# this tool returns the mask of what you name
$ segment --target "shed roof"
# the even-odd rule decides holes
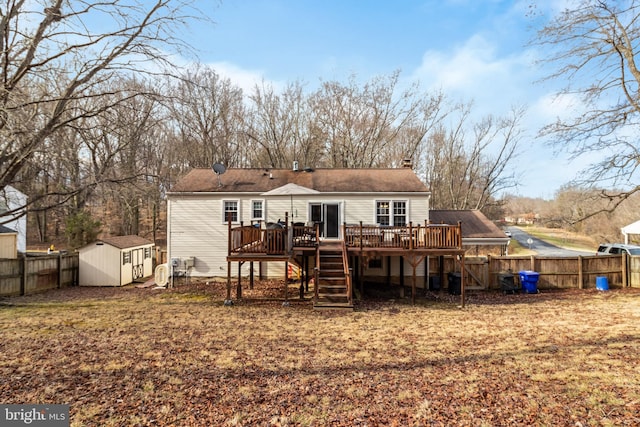
[[[410,168],[346,169],[326,169],[302,170],[296,171],[289,169],[242,168],[236,169],[230,168],[223,174],[218,177],[211,169],[194,169],[173,186],[170,193],[195,192],[234,192],[263,193],[291,183],[321,192],[331,193],[352,192],[360,193],[377,192],[385,193],[404,192],[428,192],[427,188]]]
[[[152,245],[154,243],[152,241],[136,235],[128,235],[124,236],[119,236],[107,237],[100,240],[105,243],[115,247],[119,249],[124,249],[128,248],[148,245]]]
[[[481,238],[485,239],[508,238],[501,229],[478,210],[429,210],[429,216],[430,222],[435,224],[439,223],[450,224],[457,224],[460,220],[462,223],[462,238]]]
[[[16,231],[10,228],[3,225],[0,225],[0,234],[9,233],[17,233]]]

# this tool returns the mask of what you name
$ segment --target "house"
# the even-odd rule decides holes
[[[633,240],[635,238],[634,242],[638,240],[637,235],[640,235],[640,221],[636,221],[623,227],[621,227],[621,232],[624,237],[624,243],[629,245],[630,241],[629,235],[633,236],[635,237],[631,239]]]
[[[229,286],[231,274],[238,277],[237,297],[241,295],[240,278],[248,275],[253,279],[254,263],[258,263],[259,275],[269,277],[284,277],[289,262],[300,266],[307,281],[313,269],[320,270],[320,280],[325,273],[341,277],[331,279],[325,278],[324,283],[342,282],[337,288],[352,280],[362,282],[367,276],[377,276],[404,284],[406,275],[412,278],[412,297],[418,285],[416,277],[427,275],[425,260],[428,256],[455,255],[463,272],[464,254],[460,224],[435,225],[429,222],[429,208],[430,192],[410,167],[390,169],[231,169],[220,172],[207,169],[194,169],[176,184],[167,195],[168,223],[168,256],[177,263],[186,258],[192,260],[191,276],[227,276]],[[351,299],[351,287],[342,293]],[[239,266],[235,273],[231,273],[234,262]],[[315,301],[319,299],[317,282]]]
[[[153,272],[153,261],[152,256],[153,242],[136,235],[109,237],[93,243],[86,245],[79,249],[79,286],[123,286],[142,278],[151,276]]]
[[[405,225],[410,222],[421,223],[428,219],[430,192],[410,168],[395,169],[322,169],[308,170],[270,169],[229,169],[219,178],[209,169],[195,169],[176,184],[168,194],[168,250],[170,258],[195,257],[192,275],[206,277],[226,275],[227,262],[228,219],[234,226],[259,222],[265,224],[283,221],[286,213],[290,222],[301,224],[319,224],[322,239],[343,239],[341,224],[356,224]],[[263,276],[282,277],[282,265],[263,265]]]
[[[7,186],[0,190],[0,224],[16,232],[17,234],[17,250],[22,253],[26,253],[26,238],[27,232],[26,209],[27,201],[28,197],[23,193],[11,186]]]
[[[17,259],[17,247],[18,233],[15,231],[5,226],[0,225],[0,259]]]

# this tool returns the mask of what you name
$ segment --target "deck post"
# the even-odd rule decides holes
[[[305,288],[306,292],[309,292],[309,266],[310,260],[308,255],[303,255],[303,260],[305,260]]]
[[[288,299],[288,261],[285,261],[284,276],[284,296],[285,302],[282,304],[285,305],[285,306],[289,304]]]
[[[227,260],[227,289],[226,298],[224,302],[224,305],[232,305],[231,294],[231,262]]]
[[[412,263],[412,305],[415,304],[416,288],[416,267],[415,263]]]
[[[300,299],[303,300],[304,298],[304,267],[305,261],[304,256],[302,256],[301,265],[299,265],[299,270],[298,268],[299,274],[300,284],[299,289]]]
[[[444,273],[444,258],[441,254],[438,257],[438,274],[440,286],[440,292],[443,290],[445,282],[444,279],[445,278]]]
[[[359,268],[360,263],[364,262],[362,256],[358,257],[359,256],[355,256],[354,258],[355,272],[356,277],[358,280],[360,295],[362,299],[364,296],[364,283],[362,277],[364,272],[359,272],[360,266]]]
[[[239,301],[242,297],[242,293],[241,274],[241,269],[243,262],[239,260],[238,265],[238,277],[236,291],[236,297]]]
[[[250,290],[253,290],[254,286],[254,262],[252,261],[250,261]]]
[[[461,305],[463,309],[465,306],[465,278],[464,280],[465,274],[465,264],[464,260],[465,258],[463,253],[460,257],[461,271]]]

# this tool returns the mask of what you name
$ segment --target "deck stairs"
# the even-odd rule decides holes
[[[349,259],[344,252],[345,248],[340,241],[340,244],[320,244],[317,253],[319,260],[316,283],[317,288],[316,295],[314,302],[314,309],[319,310],[353,310],[352,298],[349,294],[348,277],[349,266],[344,264]]]

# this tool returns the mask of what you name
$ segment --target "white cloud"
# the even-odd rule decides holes
[[[450,52],[431,50],[424,54],[422,64],[415,70],[413,77],[432,89],[441,89],[448,96],[465,101],[474,101],[473,111],[475,115],[482,116],[488,114],[503,116],[515,105],[526,105],[528,109],[522,125],[525,132],[521,155],[513,163],[513,169],[522,178],[518,191],[522,194],[550,198],[561,185],[573,179],[576,172],[584,168],[588,162],[580,161],[569,162],[566,156],[557,152],[536,137],[539,130],[545,125],[578,110],[582,104],[577,97],[557,96],[552,93],[552,88],[535,82],[541,78],[535,64],[536,50],[522,49],[500,57],[498,45],[484,36],[476,34]]]
[[[206,64],[214,69],[219,75],[230,80],[234,84],[242,89],[245,94],[251,93],[256,85],[261,85],[263,81],[274,86],[277,89],[285,85],[283,83],[266,79],[263,72],[259,70],[250,70],[244,69],[234,64],[227,62],[214,62]]]
[[[537,99],[530,109],[531,113],[542,121],[546,123],[552,122],[559,118],[566,118],[570,116],[574,116],[578,110],[584,110],[582,102],[576,94],[563,94],[547,93]]]
[[[445,52],[432,50],[425,52],[421,65],[413,72],[413,77],[432,89],[442,89],[445,94],[468,101],[473,99],[476,105],[482,112],[500,115],[505,113],[513,104],[523,104],[530,98],[527,93],[531,87],[532,75],[531,52],[524,50],[517,54],[499,58],[496,53],[496,46],[481,35],[475,35],[452,52]]]

